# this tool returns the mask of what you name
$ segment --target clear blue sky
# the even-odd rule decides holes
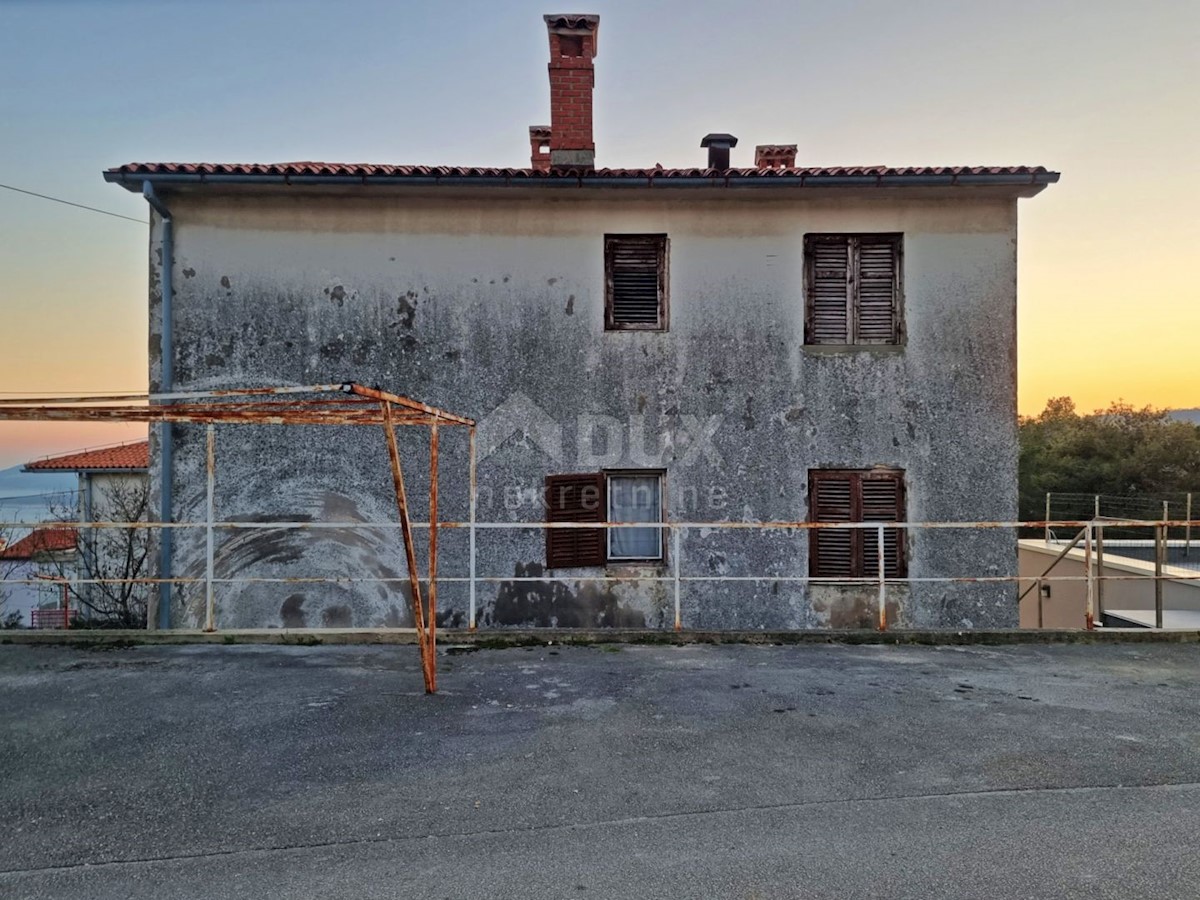
[[[1064,171],[1063,182],[1023,206],[1021,239],[1022,409],[1034,412],[1049,395],[1073,394],[1086,409],[1116,398],[1168,406],[1200,406],[1200,377],[1196,373],[1200,304],[1191,273],[1199,240],[1200,2],[812,2],[591,2],[559,8],[543,2],[320,2],[261,0],[0,0],[0,181],[145,219],[144,201],[100,180],[101,169],[128,161],[243,161],[316,160],[499,165],[527,165],[526,126],[548,122],[547,49],[542,12],[585,11],[602,15],[596,85],[596,140],[598,165],[695,165],[704,159],[698,140],[708,131],[729,131],[742,138],[733,164],[750,164],[755,143],[797,142],[800,164],[1044,164]],[[145,387],[146,232],[137,225],[0,190],[0,392]],[[0,467],[27,455],[111,438],[111,433],[59,429],[33,433],[0,423]]]

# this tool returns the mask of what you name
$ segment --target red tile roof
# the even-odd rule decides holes
[[[28,463],[23,467],[27,471],[89,471],[112,470],[143,470],[149,468],[149,441],[140,441],[104,448],[81,451],[61,456],[45,458]]]
[[[789,181],[852,179],[881,183],[916,183],[933,177],[951,183],[967,183],[997,179],[1020,179],[1028,183],[1046,183],[1058,180],[1058,174],[1040,166],[953,166],[907,167],[868,166],[800,167],[773,169],[742,168],[723,170],[696,168],[570,169],[543,171],[526,168],[460,167],[300,161],[264,164],[164,163],[132,163],[107,170],[105,176],[108,181],[126,181],[128,176],[173,176],[202,181],[207,177],[318,178],[436,181],[440,179],[527,181],[578,181],[598,183],[605,180],[705,179],[720,184],[751,178],[768,178]]]
[[[76,548],[76,530],[68,527],[38,527],[29,534],[0,551],[0,559],[19,560],[31,559],[39,553],[68,551]]]

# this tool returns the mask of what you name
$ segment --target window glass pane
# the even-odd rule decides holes
[[[660,475],[643,476],[615,475],[608,479],[609,520],[616,522],[659,522],[662,514],[661,485]],[[659,528],[609,528],[609,558],[646,559],[658,559],[662,557],[660,532]]]

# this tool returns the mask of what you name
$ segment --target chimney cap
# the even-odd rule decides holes
[[[528,130],[531,137],[549,137],[551,134],[551,126],[547,125],[531,125]]]
[[[549,32],[563,34],[592,34],[592,57],[598,56],[598,44],[599,14],[567,13],[557,14],[545,14],[543,18]]]
[[[703,148],[707,148],[711,146],[720,147],[736,147],[738,142],[737,138],[731,134],[725,133],[710,133],[702,138],[700,146]]]
[[[547,26],[560,29],[566,29],[592,31],[599,25],[599,14],[565,13],[557,14],[545,14],[543,18]]]

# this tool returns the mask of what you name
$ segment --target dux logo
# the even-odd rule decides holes
[[[574,421],[575,454],[569,453],[564,440],[564,428],[547,412],[521,392],[515,392],[479,422],[477,432],[477,458],[483,461],[513,439],[539,450],[556,463],[577,465],[585,469],[630,465],[639,467],[689,466],[703,459],[711,465],[720,465],[722,459],[712,441],[724,421],[721,415],[703,417],[680,415],[675,427],[658,431],[648,426],[645,415],[629,415],[624,421],[612,416],[581,413]]]
[[[478,423],[477,431],[477,459],[486,459],[508,441],[515,437],[539,449],[556,462],[563,462],[563,431],[561,426],[539,406],[521,392],[515,392]]]

